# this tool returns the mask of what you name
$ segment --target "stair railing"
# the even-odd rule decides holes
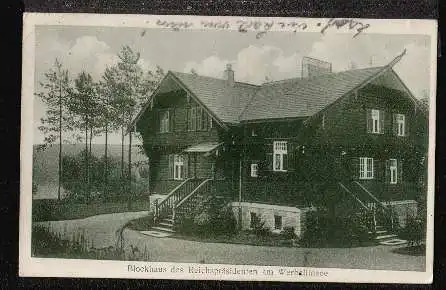
[[[155,207],[154,220],[158,220],[167,213],[168,213],[169,209],[171,210],[173,208],[174,202],[178,200],[179,199],[181,194],[180,190],[185,184],[190,183],[188,182],[192,180],[192,178],[188,178],[181,183],[176,187],[160,202],[155,201]]]
[[[179,201],[179,202],[174,204],[173,209],[173,220],[175,221],[176,217],[180,210],[182,212],[185,210],[187,214],[188,213],[192,211],[193,206],[190,202],[194,196],[195,196],[202,193],[210,193],[212,189],[211,181],[214,179],[210,178],[203,181],[193,190],[186,196]]]

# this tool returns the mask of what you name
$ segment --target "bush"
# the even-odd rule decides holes
[[[233,214],[231,207],[227,206],[223,207],[212,204],[210,206],[195,216],[193,214],[182,217],[177,227],[178,231],[182,234],[187,235],[195,235],[203,237],[225,235],[230,236],[236,233],[236,220]]]
[[[415,246],[420,245],[424,242],[425,234],[425,229],[424,224],[421,219],[417,219],[412,217],[409,217],[406,222],[406,226],[402,228],[399,233],[399,237],[408,241],[409,246]]]
[[[284,227],[284,228],[281,234],[283,238],[284,239],[289,240],[296,239],[297,237],[297,235],[295,233],[295,228],[293,227]]]
[[[361,213],[356,213],[349,216],[342,217],[336,216],[324,209],[320,209],[318,210],[307,214],[306,228],[307,228],[301,240],[301,243],[307,246],[351,246],[362,245],[372,241],[371,236],[369,233],[368,218]]]

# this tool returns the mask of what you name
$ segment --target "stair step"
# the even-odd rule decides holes
[[[383,239],[394,238],[398,236],[394,234],[391,234],[387,235],[377,236],[376,239],[381,240]]]
[[[175,233],[175,231],[173,229],[165,227],[158,226],[155,226],[151,228],[157,230],[171,233]]]
[[[163,221],[158,224],[166,227],[171,228],[174,226],[172,223],[168,223]]]
[[[383,234],[387,233],[387,230],[380,230],[376,231],[376,234]]]
[[[173,224],[174,222],[175,221],[171,218],[166,218],[161,221],[163,222],[169,223]]]

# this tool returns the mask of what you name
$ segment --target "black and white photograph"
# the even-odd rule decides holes
[[[428,283],[432,280],[436,70],[437,22],[424,20],[396,20],[187,16],[48,14],[29,13],[24,15],[20,217],[20,274],[26,276],[197,279],[288,281],[395,282]]]

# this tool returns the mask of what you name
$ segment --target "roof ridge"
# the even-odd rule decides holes
[[[195,77],[209,78],[215,80],[222,81],[222,82],[226,81],[225,79],[221,78],[204,75],[195,74],[191,73],[175,71],[173,70],[169,70],[171,73],[176,74],[180,74],[187,75]],[[255,87],[260,87],[261,85],[254,84],[252,83],[238,81],[234,81],[235,84],[244,85]]]

